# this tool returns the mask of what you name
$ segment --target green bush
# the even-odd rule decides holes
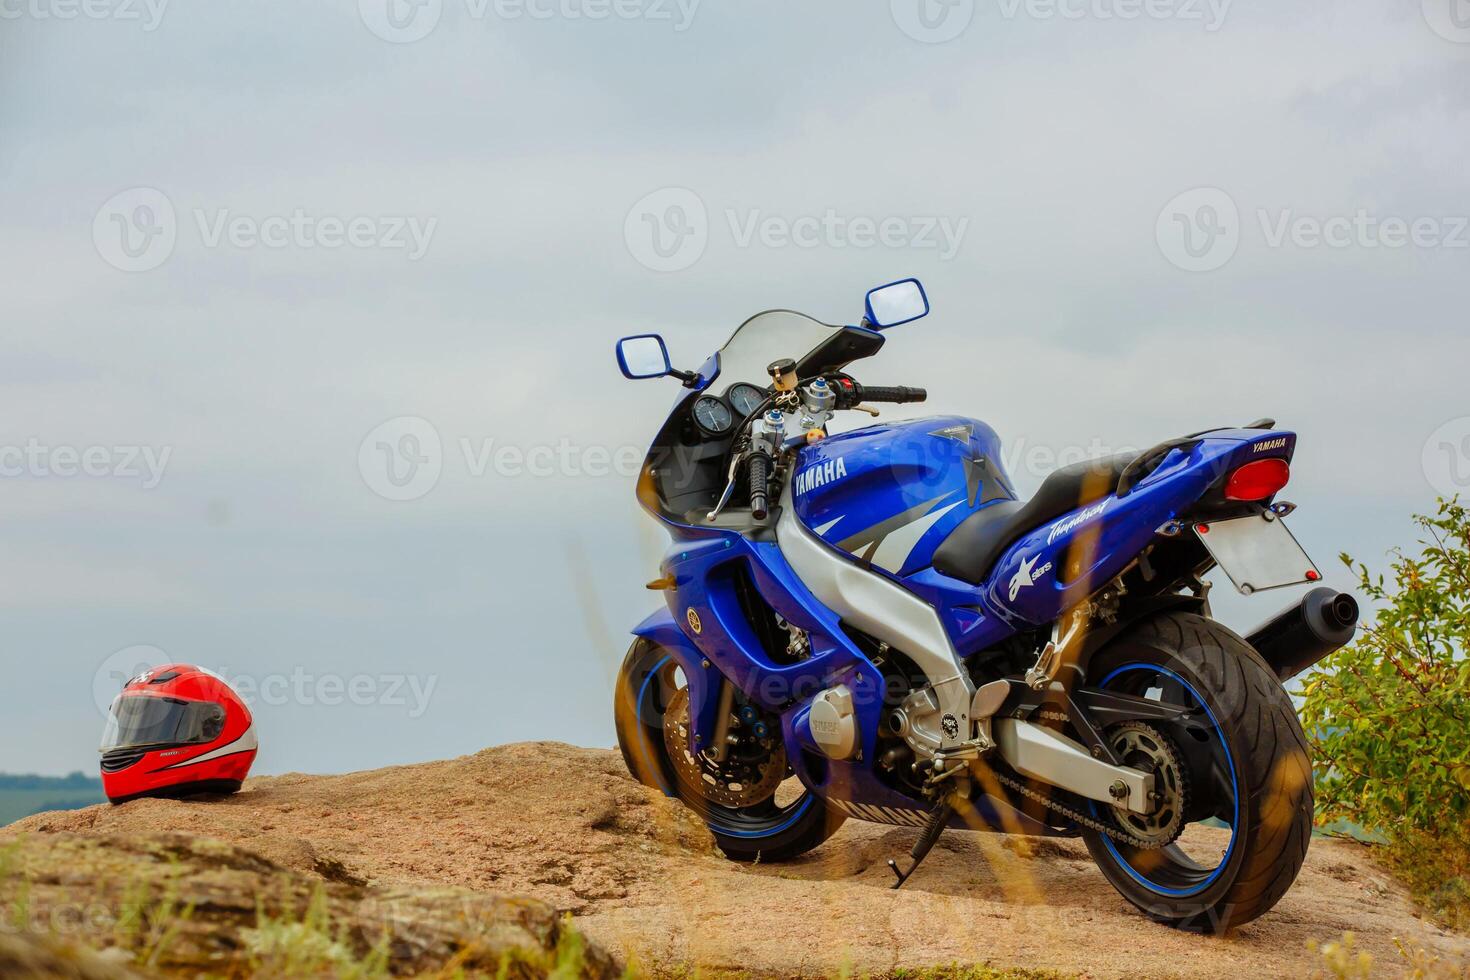
[[[1304,686],[1303,722],[1314,742],[1318,822],[1350,821],[1383,836],[1389,843],[1391,856],[1440,915],[1462,924],[1469,921],[1470,817],[1470,619],[1470,512],[1456,500],[1440,502],[1435,516],[1415,516],[1424,535],[1419,556],[1393,553],[1390,582],[1344,554],[1343,561],[1358,574],[1361,593],[1378,608],[1352,644],[1328,658]]]

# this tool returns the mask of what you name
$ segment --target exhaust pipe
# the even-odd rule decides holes
[[[1289,607],[1260,626],[1246,638],[1283,682],[1313,666],[1326,656],[1345,645],[1352,639],[1359,616],[1358,604],[1350,594],[1337,592],[1331,588],[1321,587],[1308,592],[1298,604]]]

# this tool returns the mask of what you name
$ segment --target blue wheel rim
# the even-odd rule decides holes
[[[1206,890],[1218,880],[1230,862],[1239,834],[1242,801],[1239,794],[1233,756],[1223,730],[1213,712],[1195,687],[1175,672],[1155,664],[1143,663],[1132,663],[1115,668],[1098,685],[1104,689],[1119,676],[1132,671],[1146,671],[1151,674],[1167,678],[1180,685],[1208,718],[1213,732],[1224,753],[1226,766],[1229,775],[1234,812],[1230,825],[1230,838],[1226,849],[1217,866],[1202,880],[1186,888],[1172,888],[1149,879],[1146,874],[1138,870],[1110,836],[1103,835],[1101,839],[1119,867],[1140,885],[1158,894],[1177,898],[1194,896]],[[1098,816],[1097,804],[1089,802],[1089,810],[1094,816]]]
[[[772,817],[776,822],[771,826],[763,826],[756,829],[733,826],[721,820],[721,814],[727,812],[733,817],[736,811],[706,803],[706,822],[710,829],[723,835],[745,839],[761,839],[778,835],[797,823],[810,808],[815,798],[807,789],[800,797],[784,807],[780,807]],[[638,694],[636,718],[640,728],[650,728],[643,716],[649,697],[649,689],[672,657],[664,656],[651,667],[644,678]],[[646,740],[640,739],[639,751],[660,783],[660,787],[666,796],[677,797],[677,792],[663,780],[662,767],[649,757],[650,750]]]

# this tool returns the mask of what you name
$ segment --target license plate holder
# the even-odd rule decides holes
[[[1260,515],[1194,524],[1194,531],[1211,556],[1241,593],[1247,595],[1262,591],[1322,580],[1321,573],[1290,532],[1283,519],[1272,514],[1268,517]]]

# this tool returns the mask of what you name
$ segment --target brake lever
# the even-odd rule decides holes
[[[739,465],[744,460],[745,453],[732,453],[731,462],[726,486],[714,509],[707,514],[706,521],[711,522],[716,520],[731,498],[736,486],[736,481]]]

